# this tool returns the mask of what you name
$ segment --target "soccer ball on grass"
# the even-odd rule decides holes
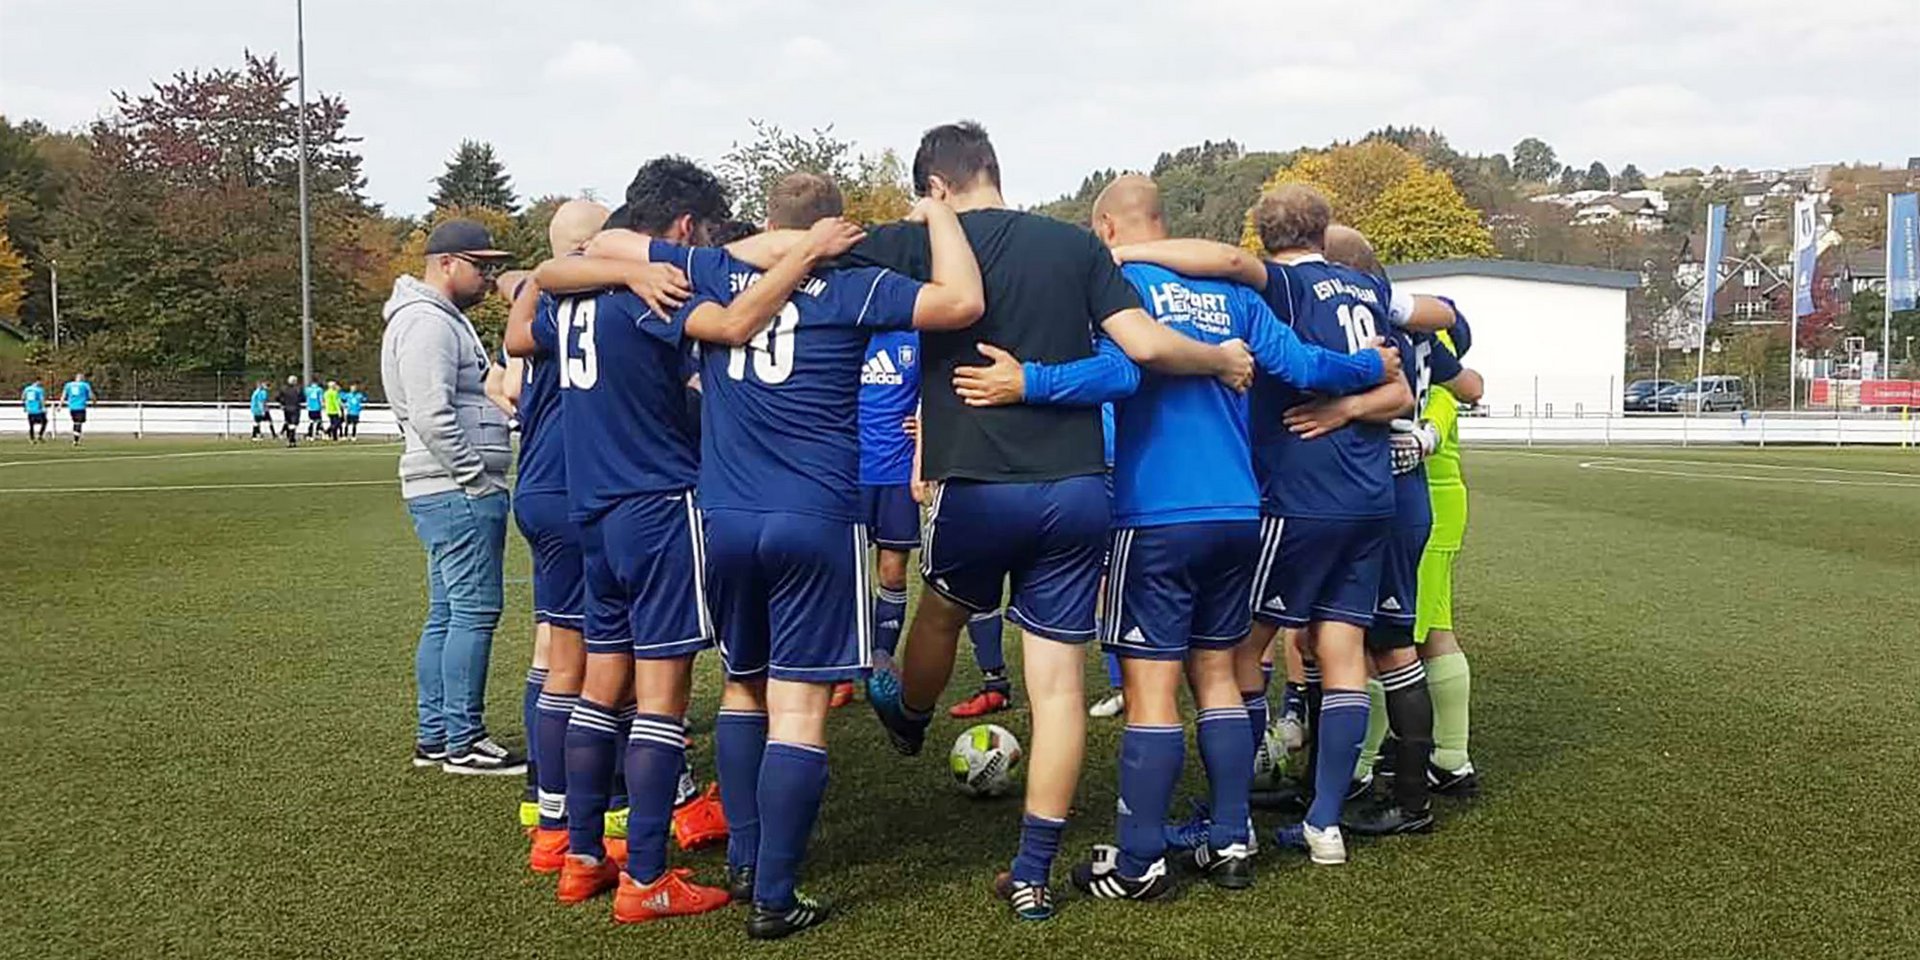
[[[1020,743],[1011,732],[996,724],[980,724],[967,729],[956,740],[950,752],[950,768],[961,792],[974,797],[997,797],[1008,793],[1013,783],[1011,774],[1021,761],[1023,753]]]

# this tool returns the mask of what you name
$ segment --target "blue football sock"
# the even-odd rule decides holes
[[[1117,836],[1119,850],[1118,865],[1121,876],[1136,880],[1165,855],[1165,821],[1181,775],[1185,750],[1184,728],[1177,726],[1146,726],[1129,724],[1124,730],[1121,743],[1119,778],[1120,809]]]
[[[814,826],[828,780],[828,756],[824,747],[770,740],[766,747],[759,778],[761,825],[759,851],[756,865],[754,903],[777,911],[793,908],[799,866],[805,857],[807,841]]]
[[[1250,741],[1257,752],[1265,733],[1269,718],[1269,704],[1264,691],[1254,692],[1242,691],[1243,706],[1249,721]]]
[[[636,881],[643,884],[654,882],[665,870],[667,839],[672,816],[673,801],[685,752],[684,727],[679,717],[639,713],[634,717],[627,745],[626,777],[629,802],[627,873]]]
[[[882,587],[877,590],[874,605],[874,640],[876,648],[893,656],[897,651],[899,640],[904,625],[907,602],[906,589],[892,590]]]
[[[1048,884],[1053,862],[1060,846],[1066,825],[1066,820],[1043,817],[1029,813],[1023,816],[1019,851],[1013,861],[1010,872],[1013,880],[1030,884]]]
[[[1327,689],[1320,711],[1314,779],[1314,797],[1306,818],[1307,823],[1318,828],[1333,826],[1339,822],[1343,802],[1364,740],[1370,707],[1370,699],[1366,690]]]
[[[969,618],[966,629],[973,648],[975,660],[983,674],[997,674],[1004,675],[1005,663],[1002,641],[1003,625],[1000,610],[976,614]]]
[[[1284,685],[1283,692],[1282,715],[1302,719],[1305,715],[1306,688],[1304,683],[1297,683],[1289,682]]]
[[[767,715],[763,712],[723,710],[718,713],[715,725],[715,755],[722,804],[729,832],[727,853],[728,867],[733,869],[754,864],[758,855],[760,832],[760,816],[757,796],[760,772],[767,743]]]
[[[628,790],[626,778],[626,743],[630,735],[632,723],[636,713],[636,707],[630,700],[617,713],[617,733],[621,746],[616,752],[608,790],[609,799],[607,807],[613,810],[626,809],[629,805]]]
[[[1246,843],[1253,764],[1253,737],[1248,736],[1249,716],[1247,709],[1217,708],[1199,712],[1197,727],[1197,744],[1208,776],[1211,819],[1208,844],[1216,850],[1238,843]]]
[[[1105,655],[1106,666],[1110,689],[1117,691],[1122,688],[1122,678],[1119,657],[1115,654],[1110,652]]]
[[[535,736],[537,721],[537,704],[548,673],[545,669],[529,668],[523,692],[522,709],[523,731],[527,739],[528,749],[528,783],[536,785],[540,763],[540,752]]]
[[[540,810],[540,826],[549,829],[566,827],[567,751],[567,736],[570,719],[578,700],[577,695],[543,694],[538,698],[536,723],[532,740],[539,755],[551,759],[537,766],[537,787]]]
[[[1270,691],[1272,678],[1275,672],[1275,664],[1272,662],[1263,662],[1261,667],[1262,679],[1262,693]]]
[[[566,763],[565,791],[570,854],[603,857],[604,816],[608,801],[608,790],[617,755],[623,746],[619,736],[616,708],[595,703],[582,697],[578,701],[570,719],[564,739]]]

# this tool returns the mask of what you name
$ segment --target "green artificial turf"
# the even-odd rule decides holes
[[[1016,841],[1019,803],[959,797],[939,754],[964,725],[941,716],[924,757],[894,756],[863,705],[833,717],[833,778],[805,884],[844,909],[831,925],[777,945],[747,944],[736,911],[636,928],[615,927],[606,900],[571,909],[553,903],[551,879],[529,875],[514,815],[519,780],[452,777],[411,768],[411,652],[423,606],[422,559],[393,482],[396,447],[367,443],[288,450],[239,442],[96,439],[80,450],[8,439],[0,451],[0,736],[8,761],[0,849],[0,952],[10,956],[799,957],[1852,957],[1920,955],[1920,859],[1907,816],[1920,749],[1920,452],[1893,450],[1470,449],[1467,457],[1473,516],[1458,573],[1457,624],[1474,666],[1474,753],[1486,790],[1470,807],[1449,803],[1435,835],[1356,845],[1350,866],[1326,870],[1269,848],[1255,890],[1234,896],[1191,882],[1164,905],[1069,902],[1053,923],[1018,926],[986,890]],[[508,616],[495,648],[489,703],[494,728],[518,741],[518,704],[529,643],[526,549],[510,537]],[[1068,856],[1111,835],[1118,722],[1096,721]],[[708,776],[716,660],[701,662],[695,764]],[[717,881],[723,857],[712,851],[675,858]],[[969,693],[977,674],[963,664],[948,701]],[[995,718],[1026,739],[1027,717],[1018,710]],[[1199,789],[1197,754],[1190,753],[1187,793]]]

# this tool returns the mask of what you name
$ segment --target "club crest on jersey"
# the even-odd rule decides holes
[[[899,358],[899,365],[903,367],[909,367],[914,364],[915,348],[909,345],[902,345],[897,350]]]

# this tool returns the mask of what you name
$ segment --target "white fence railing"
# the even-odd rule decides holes
[[[1459,421],[1463,441],[1526,444],[1571,444],[1744,445],[1765,446],[1771,444],[1920,446],[1920,417],[1769,413],[1754,412],[1743,414],[1598,416],[1582,417],[1464,417]]]
[[[253,422],[248,403],[187,402],[151,403],[152,402],[98,402],[87,410],[86,434],[149,435],[250,436]],[[360,436],[386,439],[400,436],[397,426],[387,406],[365,406],[359,426]],[[21,403],[0,404],[0,434],[26,434],[27,420]],[[48,403],[51,432],[61,433],[67,430],[71,419],[64,404]],[[282,424],[280,408],[270,408],[273,425],[277,428]]]
[[[1473,416],[1460,419],[1462,438],[1468,441],[1527,444],[1740,444],[1762,446],[1770,444],[1873,445],[1920,446],[1920,415],[1838,416],[1831,413],[1752,413],[1748,414],[1543,416]],[[86,429],[89,434],[246,437],[251,433],[252,418],[247,404],[107,402],[90,407]],[[359,429],[362,436],[385,439],[399,436],[389,408],[370,405],[364,411]],[[20,403],[0,404],[0,434],[25,434],[27,423]],[[64,405],[49,404],[51,430],[64,433],[70,420]],[[271,410],[275,426],[280,425],[280,410]]]

